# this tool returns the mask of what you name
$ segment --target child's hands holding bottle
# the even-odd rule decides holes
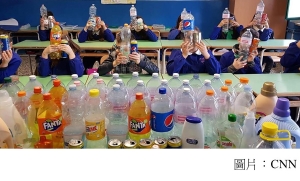
[[[58,50],[60,50],[67,53],[69,57],[70,60],[75,58],[75,55],[71,47],[67,44],[60,44],[58,48],[60,49]]]
[[[228,23],[229,22],[228,19],[225,19],[221,20],[221,21],[217,27],[223,27],[223,25]]]
[[[7,67],[13,56],[13,53],[11,49],[10,49],[6,51],[4,51],[1,53],[1,57],[0,58],[2,58],[2,63],[0,64],[0,68],[4,68]]]

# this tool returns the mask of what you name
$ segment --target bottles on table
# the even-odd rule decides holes
[[[61,85],[61,81],[58,79],[57,79],[53,81],[53,87],[50,89],[49,93],[50,93],[53,100],[57,105],[61,111],[62,104],[61,106],[61,102],[63,94],[67,92],[67,90]]]
[[[132,76],[128,81],[126,85],[128,90],[129,95],[131,95],[132,91],[137,84],[137,81],[140,80],[139,75],[139,73],[138,72],[134,72],[133,71]]]
[[[239,93],[244,91],[244,86],[249,84],[249,79],[245,77],[241,77],[239,80],[240,82],[233,87],[235,92],[235,94],[236,98],[239,94]]]
[[[24,88],[26,92],[28,97],[30,98],[32,96],[34,89],[34,87],[38,87],[37,86],[42,88],[42,93],[44,90],[44,86],[38,81],[36,76],[34,75],[30,75],[29,77],[29,81],[25,86],[25,88]]]
[[[99,73],[95,73],[97,72],[93,73],[92,74],[92,79],[88,82],[87,87],[86,85],[87,91],[88,91],[93,88],[96,84],[97,82],[98,77],[99,79]]]
[[[228,87],[228,91],[230,94],[233,100],[234,101],[236,97],[235,89],[233,88],[232,84],[232,80],[228,79],[226,79],[224,83],[224,85]]]
[[[179,79],[179,74],[177,73],[173,73],[173,74],[172,78],[168,81],[169,88],[170,87],[172,90],[175,97],[177,93],[177,89],[182,85],[182,81]]]
[[[46,85],[44,93],[45,91],[45,93],[49,93],[50,90],[53,86],[53,80],[54,80],[58,79],[57,75],[52,75],[50,76],[50,80]]]
[[[211,81],[211,85],[213,88],[215,92],[215,93],[217,97],[219,93],[220,95],[221,90],[221,87],[225,85],[224,84],[220,77],[220,74],[214,74],[214,76],[212,80]]]
[[[12,83],[12,81],[10,77],[5,77],[4,79],[4,83],[0,89],[0,90],[4,90],[7,91],[7,92],[9,95],[10,98],[11,96],[13,103],[15,99],[16,99],[18,91],[20,91],[19,87],[16,84]]]
[[[193,77],[189,82],[190,85],[193,89],[195,93],[197,93],[199,89],[203,86],[203,84],[199,77],[199,74],[194,74]]]
[[[242,128],[243,132],[243,135],[241,143],[241,148],[251,148],[251,147],[255,140],[257,136],[256,137],[255,128],[255,124],[256,120],[255,117],[255,113],[252,111],[248,111],[246,116],[245,119],[244,124]]]

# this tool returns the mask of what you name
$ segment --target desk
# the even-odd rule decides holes
[[[93,52],[89,53],[81,52],[80,55],[81,57],[86,56],[93,57],[97,57],[107,55],[111,52],[109,51],[112,47],[114,42],[110,42],[104,41],[103,42],[97,41],[87,41],[83,43],[79,43],[78,40],[79,39],[73,39],[73,42],[77,44],[80,47],[81,51],[84,50],[96,50],[94,51],[100,50],[104,50],[108,52],[109,53],[95,53]]]
[[[29,50],[35,49],[39,49],[41,50],[45,48],[49,45],[50,45],[50,42],[48,41],[32,40],[25,40],[23,41],[12,45],[12,47],[13,49],[14,47],[16,54],[19,49],[31,49]]]

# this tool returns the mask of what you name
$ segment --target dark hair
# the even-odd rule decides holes
[[[122,42],[120,34],[120,32],[119,32],[117,33],[116,34],[116,43],[121,43]],[[130,41],[133,40],[135,40],[135,38],[133,34],[131,34],[131,38]]]
[[[49,16],[53,16],[55,15],[51,12],[53,11],[47,11],[47,17]],[[42,18],[42,16],[39,17]]]
[[[148,37],[145,30],[143,29],[138,32],[136,30],[132,29],[131,30],[133,33],[134,31],[136,35],[137,34],[140,38],[140,40],[148,40]],[[143,24],[146,24],[144,20],[141,16],[137,16],[136,19],[142,18],[141,19],[143,20]],[[133,25],[131,24],[130,24],[131,26]]]
[[[104,41],[105,40],[104,37],[104,30],[102,27],[98,29],[99,35],[99,41]],[[95,40],[93,34],[95,32],[91,31],[88,31],[88,41],[94,41]],[[97,18],[101,16],[95,16]]]
[[[239,36],[240,38],[244,32],[245,33],[247,30],[248,29],[250,29],[251,35],[252,33],[252,38],[259,38],[259,34],[256,30],[251,27],[245,27],[247,28],[242,29]]]
[[[13,38],[10,36],[10,32],[6,30],[0,28],[0,35],[2,35],[3,34],[8,36],[9,40],[9,42],[13,42]]]
[[[179,27],[180,22],[182,21],[181,16],[182,15],[179,15],[176,22],[176,27],[174,28],[178,29]]]

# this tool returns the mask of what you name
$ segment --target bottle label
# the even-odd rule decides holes
[[[177,115],[177,120],[175,120],[176,123],[183,124],[187,116],[185,115]]]
[[[151,123],[150,121],[151,128],[153,131],[160,132],[166,132],[171,131],[174,125],[173,120],[173,116],[174,110],[171,111],[166,113],[158,113],[151,111]]]
[[[127,106],[113,106],[113,110],[126,110]]]
[[[194,20],[183,20],[183,30],[186,31],[190,31],[194,30]]]
[[[58,115],[52,118],[38,118],[38,122],[39,132],[40,135],[45,135],[63,131],[63,126],[62,121],[61,114]]]
[[[145,117],[146,118],[136,118],[129,116],[128,117],[128,121],[129,125],[128,123],[129,128],[128,128],[130,133],[137,134],[145,134],[149,133],[151,128],[150,126],[150,122],[149,118]]]
[[[251,45],[252,41],[252,39],[247,37],[242,37],[241,40],[242,43],[247,45]]]
[[[220,137],[217,141],[217,146],[220,148],[236,148],[235,144],[232,143],[229,139],[224,136],[220,136]]]
[[[230,18],[230,14],[223,14],[222,17],[224,19],[229,19]]]
[[[54,41],[61,41],[61,32],[56,32],[54,33],[50,32],[50,40],[51,38],[50,42],[51,40]]]
[[[89,121],[85,121],[86,131],[86,139],[91,140],[100,140],[105,137],[105,120],[101,120],[93,122]]]
[[[208,107],[200,107],[199,110],[200,113],[203,114],[209,114],[213,112],[212,108]]]
[[[198,140],[191,138],[187,138],[186,141],[186,143],[193,145],[197,145],[198,144]]]
[[[133,16],[137,16],[137,12],[134,10],[130,10],[130,16],[132,17]]]

